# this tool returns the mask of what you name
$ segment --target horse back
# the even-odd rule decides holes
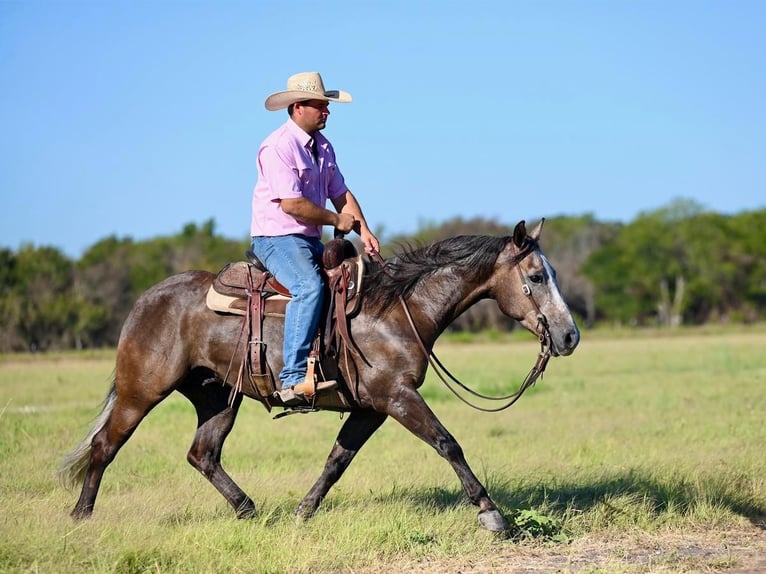
[[[225,356],[230,347],[228,343],[236,329],[236,325],[224,320],[206,307],[205,298],[214,276],[211,272],[197,270],[184,272],[170,277],[151,287],[137,299],[123,325],[118,344],[117,363],[118,377],[122,366],[136,371],[156,369],[159,362],[169,369],[168,377],[182,378],[184,373],[195,366],[206,366],[216,368],[217,359],[210,359],[211,352],[208,341],[212,340],[225,342],[215,355]]]

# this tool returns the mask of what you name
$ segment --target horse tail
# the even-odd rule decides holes
[[[105,425],[114,408],[116,397],[116,388],[114,382],[104,402],[102,411],[93,423],[90,431],[75,449],[70,454],[66,456],[58,470],[58,476],[63,485],[68,489],[72,489],[81,484],[84,480],[89,465],[92,446],[92,441],[95,436]]]

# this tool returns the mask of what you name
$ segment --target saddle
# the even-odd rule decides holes
[[[277,281],[252,252],[246,253],[248,260],[229,263],[219,271],[207,293],[206,300],[207,307],[218,313],[244,316],[241,334],[232,359],[233,364],[240,354],[240,368],[231,399],[239,392],[258,398],[270,412],[272,395],[277,389],[274,376],[265,358],[265,344],[261,337],[265,317],[284,318],[286,307],[291,298],[289,291]],[[308,379],[317,382],[316,364],[318,360],[321,372],[323,363],[331,363],[331,371],[337,371],[337,358],[341,345],[358,354],[349,332],[349,320],[358,312],[361,302],[364,261],[350,241],[343,239],[333,239],[325,244],[322,262],[323,272],[329,292],[309,359]],[[346,388],[338,392],[339,406],[348,407],[353,399]]]

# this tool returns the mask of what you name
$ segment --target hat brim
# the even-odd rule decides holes
[[[296,102],[307,100],[318,100],[342,103],[347,103],[352,101],[352,97],[349,93],[342,90],[337,90],[325,91],[324,95],[313,92],[289,90],[274,93],[267,97],[265,104],[266,109],[270,111],[275,111],[283,109]]]

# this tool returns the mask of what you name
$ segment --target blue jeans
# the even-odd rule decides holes
[[[260,236],[252,238],[251,248],[254,253],[276,279],[290,291],[292,298],[286,308],[284,327],[283,356],[284,366],[279,376],[283,389],[291,387],[305,380],[308,356],[319,322],[324,297],[324,282],[320,272],[320,262],[323,250],[323,245],[320,239],[296,235],[266,237]]]

